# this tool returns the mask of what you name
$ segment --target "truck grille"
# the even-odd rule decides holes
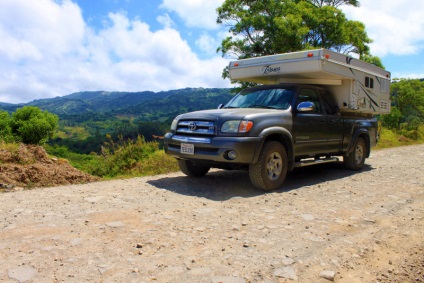
[[[211,136],[215,135],[215,126],[213,122],[209,121],[179,121],[177,128],[177,133],[180,134],[190,135],[203,136]]]

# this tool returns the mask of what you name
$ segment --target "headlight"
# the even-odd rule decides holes
[[[171,131],[176,131],[178,123],[180,116],[177,116],[172,122],[171,127]]]
[[[242,120],[229,120],[231,121],[227,121],[222,125],[221,130],[221,132],[226,133],[235,133],[239,132],[240,133],[244,133],[249,132],[253,125],[253,123],[252,121]]]

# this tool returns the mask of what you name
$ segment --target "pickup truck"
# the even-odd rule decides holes
[[[339,161],[342,156],[345,167],[352,170],[361,170],[364,166],[365,159],[369,157],[371,148],[376,145],[378,138],[377,121],[372,114],[360,114],[353,112],[341,112],[334,96],[325,86],[293,83],[263,85],[243,90],[227,103],[214,110],[205,110],[178,115],[172,122],[170,132],[165,135],[165,152],[177,159],[181,171],[190,177],[203,177],[211,168],[232,169],[247,169],[252,184],[257,188],[263,190],[272,190],[281,187],[288,171],[298,167]]]

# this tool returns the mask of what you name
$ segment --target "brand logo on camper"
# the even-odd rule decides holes
[[[280,72],[280,67],[273,67],[269,65],[265,66],[264,66],[262,70],[264,75],[267,74],[276,73]]]

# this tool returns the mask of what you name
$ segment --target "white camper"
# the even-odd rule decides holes
[[[313,50],[265,56],[241,60],[230,62],[229,69],[230,78],[234,80],[264,84],[293,83],[320,85],[325,85],[328,90],[332,92],[337,101],[339,108],[344,111],[368,114],[385,114],[390,113],[390,72],[352,57],[325,49]]]

